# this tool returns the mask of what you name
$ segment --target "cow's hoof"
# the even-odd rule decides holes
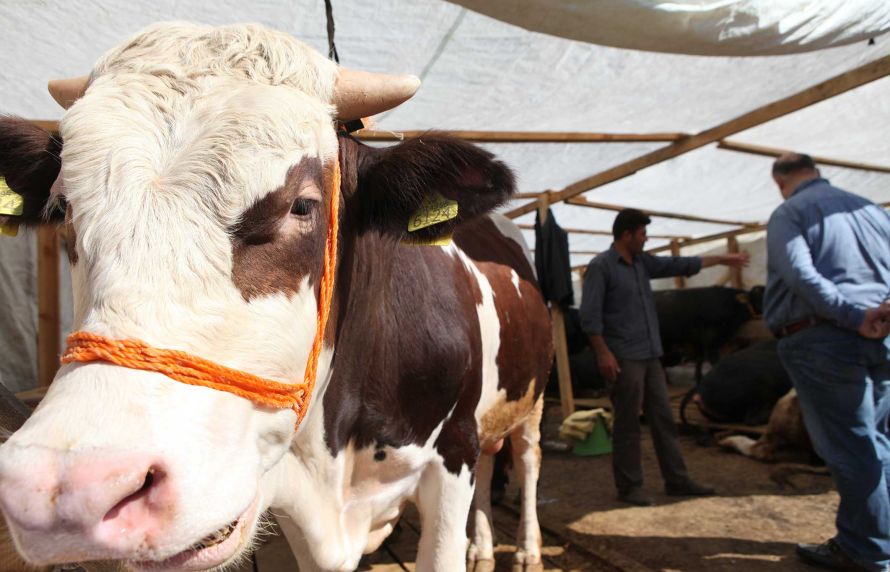
[[[495,568],[495,561],[492,559],[479,559],[481,560],[468,561],[467,566],[467,572],[494,572]]]

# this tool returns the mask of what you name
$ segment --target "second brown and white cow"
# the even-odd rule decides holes
[[[35,415],[0,449],[0,503],[20,552],[34,564],[118,559],[134,570],[202,570],[223,568],[247,552],[268,508],[275,514],[303,570],[349,570],[387,537],[407,501],[418,505],[423,523],[416,568],[450,572],[464,568],[467,555],[466,523],[475,489],[478,498],[469,557],[474,562],[493,558],[486,494],[492,456],[504,438],[510,437],[524,492],[517,561],[524,565],[540,563],[540,536],[535,509],[541,395],[552,358],[549,318],[519,233],[504,219],[484,214],[509,199],[514,187],[512,173],[489,153],[457,140],[432,134],[387,148],[370,148],[335,130],[335,122],[382,111],[394,99],[367,74],[349,74],[291,37],[257,26],[207,27],[178,23],[154,25],[105,55],[93,69],[85,94],[75,87],[59,98],[73,103],[60,124],[61,141],[22,120],[0,118],[0,175],[23,202],[21,215],[0,216],[0,223],[58,223],[66,234],[72,266],[76,329],[113,339],[138,339],[156,348],[179,350],[234,369],[281,382],[301,381],[314,338],[334,166],[341,168],[339,255],[333,301],[312,401],[296,433],[294,411],[260,406],[230,393],[179,383],[164,374],[101,362],[64,364]],[[456,202],[457,216],[409,233],[407,220],[432,198]],[[453,233],[449,246],[419,246]],[[403,78],[396,80],[413,92],[417,83]]]

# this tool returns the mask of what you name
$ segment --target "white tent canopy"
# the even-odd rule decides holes
[[[880,0],[720,0],[601,0],[594,2],[571,0],[454,0],[457,4],[529,30],[607,46],[653,51],[705,55],[744,56],[799,53],[867,40],[886,31],[890,26],[890,3]]]
[[[337,47],[343,64],[355,69],[420,75],[424,83],[415,98],[376,119],[375,129],[393,131],[421,129],[669,134],[696,134],[890,54],[890,4],[882,0],[834,1],[777,0],[545,2],[517,1],[461,2],[531,29],[563,32],[573,37],[629,47],[717,54],[789,53],[769,56],[696,56],[609,47],[534,32],[440,0],[333,0]],[[110,3],[75,0],[67,2],[0,3],[0,21],[4,22],[4,46],[0,54],[0,111],[34,119],[58,119],[62,113],[44,89],[48,78],[84,75],[102,53],[153,21],[181,19],[213,24],[252,21],[282,29],[327,53],[324,3],[320,0],[246,2],[194,0],[125,1]],[[781,199],[769,179],[770,158],[728,150],[710,144],[584,193],[588,200],[735,222],[763,222]],[[728,137],[732,141],[890,167],[890,78],[884,78]],[[522,193],[557,190],[672,143],[663,140],[655,142],[585,143],[501,143],[483,144],[515,169]],[[32,319],[6,321],[0,328],[4,348],[14,339],[33,340],[36,310],[27,295],[34,278],[21,278],[36,254],[28,236],[0,241],[0,313],[21,315],[26,307]],[[890,201],[890,173],[828,166],[822,170],[836,184],[880,202]],[[609,230],[615,212],[558,203],[553,210],[563,227]],[[698,237],[731,229],[737,226],[656,217],[649,233]],[[32,346],[12,356],[0,354],[0,376],[26,378],[34,361]],[[571,249],[577,252],[600,251],[610,243],[607,236],[571,234]],[[584,264],[591,255],[573,255],[573,264]],[[530,202],[525,198],[503,208],[505,212]],[[7,362],[31,360],[13,372]],[[516,220],[527,225],[534,220],[532,212]],[[890,59],[879,68],[890,74]],[[548,18],[539,16],[545,4]]]

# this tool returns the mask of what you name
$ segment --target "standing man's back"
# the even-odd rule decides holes
[[[804,561],[826,569],[886,572],[890,561],[890,376],[890,303],[890,215],[866,199],[832,187],[820,174],[810,156],[788,153],[775,162],[772,175],[785,201],[773,212],[768,225],[768,278],[765,300],[765,320],[779,339],[777,352],[795,387],[810,440],[831,471],[841,499],[836,518],[837,536],[820,545],[798,544],[797,552]]]
[[[785,325],[814,315],[818,315],[854,329],[862,319],[865,307],[878,306],[890,296],[890,214],[863,197],[832,187],[827,180],[817,177],[802,183],[785,202],[776,209],[770,218],[768,239],[769,271],[776,279],[768,281],[765,299],[765,314],[769,327],[776,332]],[[812,262],[812,271],[804,273],[799,277],[790,273],[785,261],[805,263],[808,256]],[[848,301],[855,299],[857,306]]]

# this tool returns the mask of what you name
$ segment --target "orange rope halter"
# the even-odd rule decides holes
[[[328,226],[318,304],[318,316],[316,332],[306,366],[303,382],[298,384],[288,384],[274,381],[223,366],[183,351],[154,348],[138,340],[116,340],[84,331],[73,332],[67,339],[67,348],[61,359],[61,363],[104,361],[129,368],[157,372],[182,383],[228,392],[272,408],[292,408],[297,416],[297,428],[302,421],[308,408],[316,380],[319,357],[321,353],[332,300],[336,267],[339,218],[340,172],[339,159],[336,158],[330,184],[330,202]]]

